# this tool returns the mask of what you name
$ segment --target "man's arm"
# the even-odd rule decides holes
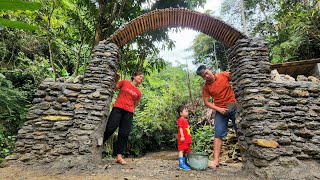
[[[214,103],[212,103],[209,101],[210,97],[203,97],[203,100],[205,104],[207,107],[217,111],[222,114],[225,114],[227,112],[227,108],[221,108],[217,106],[214,105]]]

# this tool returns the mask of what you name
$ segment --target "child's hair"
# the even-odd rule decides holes
[[[180,112],[181,112],[187,107],[184,105],[180,105],[177,109],[178,114],[180,117]]]
[[[136,71],[132,76],[131,78],[132,82],[135,76],[143,75],[143,72],[141,71]]]

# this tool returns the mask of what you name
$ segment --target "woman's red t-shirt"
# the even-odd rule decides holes
[[[183,132],[185,139],[186,140],[182,143],[191,144],[192,142],[192,141],[190,133],[188,121],[183,117],[179,117],[178,121],[177,119],[178,131],[178,144],[180,144],[183,142],[180,142],[181,135],[179,129],[180,128],[184,129],[183,130]]]
[[[125,110],[130,112],[134,112],[134,102],[139,102],[141,98],[142,94],[140,90],[136,87],[132,85],[130,81],[124,80],[121,81],[117,83],[119,84],[116,84],[120,87],[118,95],[114,105],[114,107],[117,107]]]

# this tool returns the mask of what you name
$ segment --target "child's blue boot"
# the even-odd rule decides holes
[[[185,157],[185,163],[189,168],[190,166],[188,162],[188,158],[186,157]]]
[[[190,170],[190,167],[185,164],[186,160],[186,158],[184,157],[179,157],[179,167],[183,169],[184,170]]]

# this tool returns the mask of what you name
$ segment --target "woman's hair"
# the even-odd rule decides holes
[[[132,76],[131,78],[132,82],[135,76],[143,75],[143,72],[141,71],[136,71]]]

